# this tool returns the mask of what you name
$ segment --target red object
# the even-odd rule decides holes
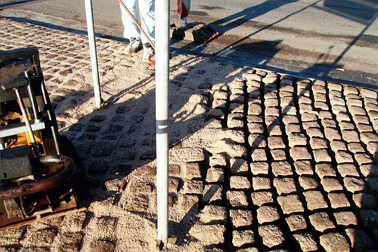
[[[184,2],[182,1],[184,0],[177,0],[177,11],[180,19],[182,19],[188,16],[189,13],[187,8]]]

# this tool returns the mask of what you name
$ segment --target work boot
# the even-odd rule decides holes
[[[154,51],[152,47],[149,43],[145,43],[143,46],[144,51],[143,56],[143,62],[149,62],[151,61],[151,57],[154,55]]]
[[[141,49],[142,48],[142,44],[140,39],[132,38],[130,40],[130,44],[124,49],[124,53],[126,54],[130,54],[135,53]]]

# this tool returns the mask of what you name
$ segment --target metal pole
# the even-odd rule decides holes
[[[155,32],[156,36],[155,40],[156,46],[155,57],[156,78],[155,76],[156,88],[156,139],[157,171],[157,196],[158,218],[157,222],[158,230],[158,241],[162,242],[162,246],[166,246],[168,242],[168,162],[168,94],[169,72],[169,33],[170,1],[166,0],[156,0],[155,9]]]
[[[100,108],[102,103],[100,90],[99,77],[98,69],[97,56],[95,38],[94,26],[93,15],[92,0],[85,0],[86,18],[87,22],[88,38],[89,42],[90,54],[92,70],[93,83],[94,87],[95,103],[97,108]]]

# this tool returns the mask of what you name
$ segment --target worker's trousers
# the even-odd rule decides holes
[[[138,22],[143,30],[149,37],[154,44],[155,42],[155,0],[122,0],[122,1],[133,16]],[[135,38],[139,39],[140,38],[143,44],[149,42],[142,32],[139,29],[125,9],[121,5],[122,22],[124,27],[124,31],[123,36],[128,39]],[[138,10],[139,12],[139,18],[138,15]]]

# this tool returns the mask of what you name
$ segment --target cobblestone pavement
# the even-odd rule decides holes
[[[243,67],[202,57],[172,52],[170,84],[170,157],[169,176],[170,234],[178,237],[176,243],[167,245],[170,251],[378,251],[378,169],[376,165],[378,148],[378,103],[376,90],[318,80],[306,79],[251,67]],[[76,192],[82,203],[88,206],[88,210],[0,232],[0,251],[154,251],[157,236],[156,225],[156,211],[154,89],[154,68],[141,62],[141,53],[127,57],[118,52],[125,46],[122,42],[97,37],[102,97],[109,105],[104,109],[95,111],[87,38],[82,35],[0,18],[0,51],[33,45],[39,48],[42,68],[50,98],[54,104],[61,134],[70,140],[80,158],[75,179],[78,188]]]

